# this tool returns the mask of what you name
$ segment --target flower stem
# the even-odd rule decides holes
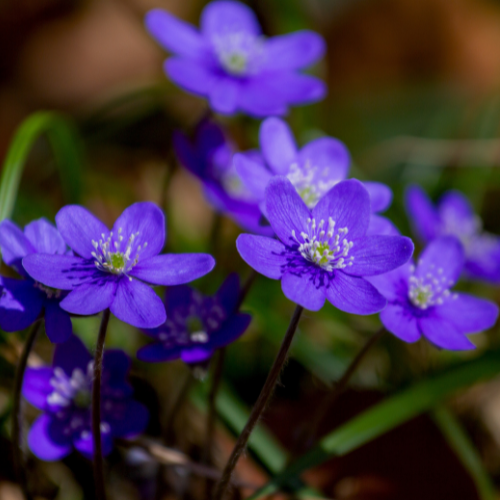
[[[102,365],[104,347],[107,328],[110,316],[110,310],[107,309],[103,311],[97,342],[94,363],[94,375],[92,393],[92,429],[94,449],[94,477],[97,500],[106,500],[106,493],[104,484],[102,448],[100,427],[101,421],[101,379],[103,364]]]
[[[32,496],[29,492],[27,481],[26,469],[23,465],[22,432],[22,410],[21,406],[22,388],[24,376],[29,356],[39,332],[41,324],[41,320],[37,320],[32,326],[25,343],[19,359],[15,375],[14,383],[13,406],[12,436],[13,446],[13,457],[15,470],[23,493],[26,500],[32,500]]]
[[[252,410],[248,420],[237,441],[216,488],[213,500],[222,500],[226,491],[231,478],[231,475],[239,459],[245,448],[251,433],[258,421],[272,394],[279,376],[284,364],[301,316],[303,311],[303,307],[297,305],[277,355],[259,396]]]

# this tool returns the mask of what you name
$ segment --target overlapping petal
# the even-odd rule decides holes
[[[408,213],[415,231],[419,237],[424,241],[432,240],[438,233],[440,223],[439,218],[430,200],[422,189],[417,186],[412,186],[407,189],[405,197],[406,207]]]
[[[244,154],[235,154],[233,159],[236,170],[244,185],[255,197],[258,200],[264,199],[265,194],[265,190],[272,176],[272,174],[261,164],[254,161]]]
[[[281,279],[283,272],[283,268],[286,264],[286,248],[281,242],[267,237],[242,234],[237,238],[236,243],[237,249],[244,261],[257,271],[267,277],[274,279]]]
[[[2,254],[2,258],[7,265],[16,265],[21,268],[17,263],[25,256],[35,252],[35,249],[23,232],[19,227],[9,220],[5,220],[0,223],[0,249]]]
[[[307,273],[296,274],[291,272],[286,272],[282,278],[281,284],[284,295],[290,300],[300,305],[306,309],[313,311],[318,311],[323,307],[325,300],[325,292],[322,286],[314,281],[311,275]]]
[[[28,436],[28,445],[32,452],[39,458],[46,461],[54,461],[62,459],[69,454],[72,448],[72,444],[69,437],[65,443],[61,443],[55,442],[50,434],[50,429],[53,423],[52,417],[46,414],[43,414],[35,421],[30,430]]]
[[[45,300],[45,328],[47,335],[52,343],[61,343],[67,341],[72,333],[72,323],[69,314],[60,307],[57,299]]]
[[[349,170],[350,160],[350,155],[345,145],[339,140],[329,137],[323,137],[310,142],[303,147],[298,154],[301,164],[308,163],[319,170],[321,177],[324,181],[333,180],[341,181],[345,179]]]
[[[380,314],[380,319],[387,330],[402,340],[411,343],[416,342],[421,336],[418,326],[418,321],[404,306],[389,304]]]
[[[53,369],[48,367],[34,368],[28,367],[24,373],[22,391],[23,397],[31,404],[37,408],[43,410],[47,409],[47,398],[53,389],[50,382],[53,375]]]
[[[420,329],[423,335],[432,343],[438,347],[450,350],[464,350],[475,349],[474,345],[464,334],[459,332],[451,323],[435,316],[429,315],[429,316],[418,319]]]
[[[217,82],[217,76],[210,68],[205,66],[194,60],[188,59],[184,59],[177,57],[173,57],[166,60],[164,64],[164,70],[171,80],[186,90],[199,95],[206,96],[210,93],[212,89]]]
[[[56,227],[43,218],[41,218],[32,222],[25,226],[24,233],[33,246],[36,252],[40,253],[64,255],[67,251],[67,245]]]
[[[370,197],[371,207],[372,212],[381,212],[387,209],[390,205],[392,201],[393,194],[391,189],[386,185],[382,183],[378,182],[371,182],[364,181],[363,185],[368,192]]]
[[[74,314],[83,315],[91,315],[96,314],[106,309],[110,306],[114,299],[117,288],[117,279],[109,280],[101,279],[94,283],[85,283],[75,288],[61,301],[60,306],[64,310]]]
[[[261,150],[265,160],[275,174],[282,175],[288,173],[291,165],[297,161],[298,157],[298,152],[293,135],[288,125],[283,120],[273,117],[265,120],[261,125],[259,134]]]

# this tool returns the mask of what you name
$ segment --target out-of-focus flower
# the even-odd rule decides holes
[[[22,392],[24,397],[33,405],[43,411],[31,428],[28,437],[29,447],[36,456],[43,460],[51,461],[60,459],[67,455],[75,448],[90,459],[93,455],[93,446],[91,418],[91,395],[93,375],[93,360],[84,345],[76,336],[72,336],[67,342],[57,345],[55,349],[52,367],[28,368],[24,377]],[[133,389],[126,380],[131,365],[129,357],[122,350],[108,350],[104,353],[101,392],[101,422],[100,426],[103,454],[107,455],[111,452],[114,438],[119,437],[124,438],[136,436],[145,430],[149,417],[148,410],[141,404],[132,398]]]
[[[165,301],[167,313],[167,320],[165,324],[152,330],[143,330],[148,335],[157,341],[140,349],[137,354],[138,359],[151,362],[168,361],[180,358],[187,364],[201,363],[207,360],[214,354],[215,350],[229,344],[242,335],[249,325],[251,318],[250,314],[239,313],[236,309],[241,291],[237,275],[230,275],[214,296],[206,297],[188,286],[181,286],[170,288],[167,292]]]
[[[449,290],[457,281],[464,265],[464,251],[458,239],[452,236],[443,236],[432,241],[423,252],[416,265],[409,263],[389,273],[368,279],[388,301],[388,306],[380,314],[381,321],[390,332],[406,342],[416,342],[422,335],[436,346],[451,350],[462,350],[471,349],[475,347],[465,335],[479,332],[493,326],[498,316],[498,307],[492,302],[462,293],[455,293]]]
[[[190,142],[187,137],[180,133],[174,134],[174,148],[181,163],[202,182],[206,199],[217,210],[228,215],[240,226],[252,232],[262,234],[271,234],[272,232],[262,215],[258,204],[253,195],[242,183],[235,169],[232,159],[235,148],[225,136],[223,130],[213,122],[204,119],[197,128],[194,144]],[[255,161],[259,161],[258,153],[254,153]]]
[[[319,310],[327,298],[337,309],[356,314],[372,314],[385,308],[386,300],[364,277],[388,272],[407,262],[413,251],[413,243],[409,238],[398,236],[366,236],[370,218],[370,199],[367,191],[358,180],[339,181],[310,211],[289,180],[280,176],[271,180],[266,190],[266,210],[270,224],[280,240],[246,234],[238,236],[237,247],[242,258],[257,271],[272,279],[281,279],[282,290],[286,297],[309,310]]]
[[[59,211],[56,217],[57,226],[63,238],[74,252],[76,256],[32,254],[23,259],[23,266],[32,278],[47,286],[71,291],[61,302],[61,307],[68,312],[81,315],[92,315],[109,308],[113,314],[123,321],[140,328],[155,328],[166,321],[165,305],[147,283],[155,285],[174,285],[187,283],[210,272],[216,263],[209,254],[170,254],[158,255],[165,243],[165,222],[163,212],[152,202],[134,203],[124,211],[115,223],[111,232],[106,226],[83,207],[74,205],[66,206]]]
[[[59,289],[47,287],[31,278],[24,269],[21,262],[26,255],[45,254],[61,256],[71,253],[57,229],[44,218],[32,222],[24,228],[24,232],[16,225],[7,219],[0,224],[0,246],[5,263],[15,269],[24,279],[17,279],[1,277],[0,282],[3,287],[3,291],[0,297],[0,327],[6,331],[18,331],[27,328],[43,314],[45,318],[45,330],[51,342],[57,343],[66,341],[72,333],[72,326],[69,314],[60,307],[60,302],[68,294]]]
[[[496,283],[500,282],[500,237],[486,232],[482,230],[482,221],[474,212],[465,196],[457,191],[449,191],[442,196],[435,208],[424,191],[419,186],[412,186],[406,192],[406,205],[415,231],[420,239],[424,242],[428,242],[441,235],[455,235],[462,244],[465,255],[465,261],[464,270],[467,276]]]
[[[315,32],[305,30],[286,35],[266,38],[262,34],[258,21],[250,8],[237,1],[220,0],[209,3],[202,12],[199,32],[195,27],[180,20],[165,11],[158,9],[150,11],[145,18],[146,27],[154,38],[175,56],[165,61],[165,71],[169,78],[184,89],[207,98],[212,109],[218,113],[232,114],[239,111],[258,117],[285,114],[289,105],[305,104],[323,99],[327,89],[322,81],[309,75],[302,74],[297,71],[309,66],[321,58],[325,50],[323,38]]]

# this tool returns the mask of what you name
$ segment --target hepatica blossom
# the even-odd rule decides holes
[[[63,256],[70,253],[65,242],[55,227],[43,218],[30,223],[24,228],[24,232],[16,225],[7,219],[0,224],[0,247],[4,262],[13,268],[21,275],[23,279],[16,279],[4,277],[0,278],[0,282],[3,287],[3,291],[0,297],[0,327],[7,332],[23,330],[28,327],[43,314],[45,318],[45,330],[50,340],[56,343],[66,341],[72,332],[72,324],[68,313],[60,307],[61,300],[68,294],[60,289],[48,287],[30,277],[24,269],[21,262],[26,255],[49,254],[55,256]]]
[[[190,364],[201,363],[209,359],[216,350],[232,342],[242,335],[249,325],[252,317],[248,314],[240,313],[236,310],[240,293],[239,278],[235,275],[230,275],[214,296],[206,297],[190,287],[184,285],[168,289],[166,296],[167,321],[160,327],[150,330],[143,330],[146,334],[155,339],[155,342],[139,350],[137,354],[138,359],[151,362],[168,361],[180,358],[186,363]]]
[[[462,244],[465,255],[465,261],[464,270],[469,277],[500,283],[500,237],[483,231],[481,219],[475,214],[466,197],[458,191],[449,191],[444,194],[435,208],[423,189],[413,186],[408,189],[406,196],[407,209],[416,232],[423,241],[427,242],[441,235],[455,235]]]
[[[174,285],[186,283],[204,275],[212,269],[215,263],[213,258],[206,254],[170,254],[158,255],[165,243],[165,221],[162,211],[151,202],[134,203],[125,210],[115,223],[111,231],[100,221],[84,208],[80,206],[67,206],[60,210],[56,217],[57,228],[76,256],[31,254],[23,259],[23,266],[32,278],[47,286],[70,291],[60,304],[63,309],[71,313],[82,315],[95,314],[109,307],[112,313],[123,321],[140,328],[155,328],[166,321],[165,309],[161,300],[147,283],[154,285]]]
[[[319,34],[306,30],[287,35],[265,38],[254,14],[246,5],[235,1],[222,0],[209,3],[202,12],[199,32],[195,27],[180,20],[165,11],[158,9],[150,11],[145,18],[146,27],[154,38],[175,56],[165,61],[165,71],[172,81],[188,91],[207,98],[213,111],[225,114],[233,114],[240,111],[256,116],[266,116],[286,113],[288,105],[308,103],[322,99],[327,91],[324,83],[316,78],[298,72],[321,58],[325,50],[324,41]]]
[[[41,459],[49,461],[58,460],[69,454],[74,448],[89,458],[93,458],[93,445],[91,419],[91,396],[93,373],[93,360],[83,344],[75,335],[66,342],[58,345],[55,350],[52,367],[28,368],[25,374],[22,391],[24,397],[33,405],[43,411],[42,415],[35,421],[28,435],[28,444],[33,453]],[[148,410],[141,404],[132,398],[133,391],[126,379],[131,365],[129,357],[122,350],[108,350],[104,353],[101,392],[101,420],[100,429],[104,456],[111,452],[114,437],[126,438],[136,436],[145,430],[149,417]]]
[[[253,195],[242,183],[235,169],[232,159],[235,148],[226,138],[222,129],[211,121],[203,120],[197,128],[194,143],[190,142],[187,137],[179,133],[174,134],[174,148],[181,163],[202,182],[205,196],[210,204],[217,210],[226,214],[242,227],[250,231],[262,234],[270,234],[270,227],[265,223],[258,205]],[[258,153],[252,156],[258,161]]]
[[[340,182],[324,195],[311,211],[288,179],[278,177],[271,180],[266,190],[266,209],[269,221],[279,240],[246,234],[238,236],[237,247],[243,259],[257,271],[272,279],[281,279],[282,289],[286,297],[309,310],[320,310],[326,298],[336,307],[347,312],[359,314],[370,314],[383,310],[387,301],[364,277],[388,272],[407,262],[413,252],[413,245],[410,239],[402,236],[366,235],[370,217],[370,199],[367,191],[358,180],[349,180]]]
[[[422,335],[438,347],[453,350],[463,350],[475,348],[473,343],[465,336],[492,327],[498,317],[498,307],[492,302],[465,294],[453,292],[451,289],[458,279],[464,263],[464,253],[461,243],[453,236],[443,236],[432,241],[422,253],[416,265],[409,263],[389,273],[371,278],[370,282],[388,299],[388,306],[380,314],[381,321],[390,332],[406,342],[416,342]]]

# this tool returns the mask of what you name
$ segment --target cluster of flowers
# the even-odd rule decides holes
[[[213,111],[230,115],[238,111],[267,118],[260,127],[260,151],[239,152],[214,121],[202,120],[192,141],[178,132],[173,142],[179,159],[202,182],[208,202],[253,234],[241,234],[235,243],[243,260],[266,277],[280,280],[285,297],[310,311],[320,310],[326,299],[343,312],[364,315],[378,313],[386,328],[404,341],[413,342],[423,336],[440,348],[459,350],[475,347],[465,336],[493,326],[499,311],[494,303],[450,290],[461,274],[500,283],[500,238],[483,233],[478,219],[460,193],[447,193],[436,210],[418,187],[408,190],[407,206],[420,238],[429,243],[415,265],[410,262],[414,248],[411,240],[401,235],[389,220],[380,215],[392,202],[392,191],[383,184],[347,179],[350,159],[345,145],[330,137],[316,139],[299,149],[287,124],[275,115],[285,114],[288,106],[318,100],[326,93],[322,81],[297,72],[322,57],[324,46],[321,36],[307,31],[265,39],[252,11],[236,1],[214,1],[203,10],[200,32],[160,9],[147,14],[146,26],[158,41],[176,55],[164,64],[168,77],[185,89],[208,98]],[[52,366],[27,370],[22,394],[43,413],[31,428],[28,441],[33,452],[42,459],[55,461],[75,448],[89,457],[93,452],[90,411],[93,364],[90,354],[72,332],[71,315],[88,316],[109,309],[119,319],[139,328],[155,340],[137,353],[139,360],[157,362],[179,359],[191,364],[208,361],[216,350],[242,336],[252,319],[239,311],[239,278],[230,275],[214,297],[206,297],[185,284],[210,272],[216,263],[210,254],[160,254],[166,241],[164,213],[151,202],[129,206],[110,229],[81,206],[66,206],[56,215],[56,228],[43,218],[27,225],[23,231],[9,220],[0,223],[0,246],[4,262],[18,272],[19,278],[1,277],[0,326],[5,331],[21,331],[44,316],[47,336],[56,346]],[[132,390],[126,381],[131,361],[123,351],[105,352],[102,397],[101,433],[104,453],[110,453],[113,437],[127,437],[142,433],[148,422],[148,410],[132,398]],[[169,287],[163,304],[151,286],[158,285]]]

